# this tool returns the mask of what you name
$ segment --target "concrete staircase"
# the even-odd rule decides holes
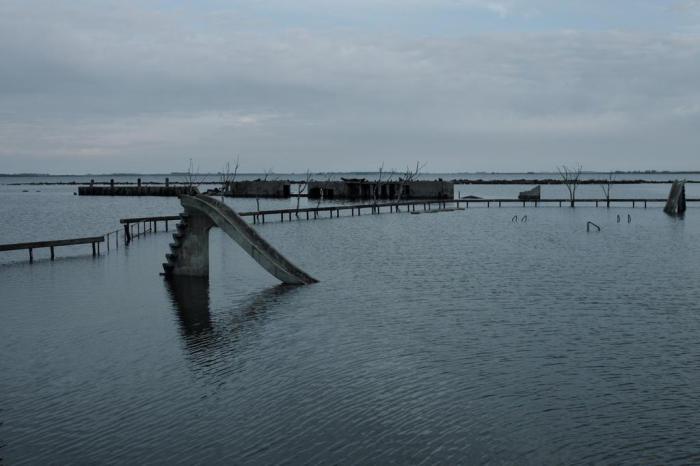
[[[208,232],[214,226],[218,226],[258,263],[270,273],[284,283],[298,285],[317,283],[316,279],[307,274],[287,259],[264,239],[233,210],[225,204],[205,195],[184,195],[179,198],[185,210],[177,227],[177,231],[173,236],[173,241],[170,245],[170,253],[166,254],[167,262],[163,263],[164,274],[169,275],[198,276],[203,277],[208,276],[209,270]]]
[[[176,226],[176,232],[172,234],[173,241],[169,245],[171,252],[166,254],[166,262],[162,264],[165,276],[173,274],[178,258],[178,252],[181,248],[187,231],[187,214],[181,213],[179,222]]]

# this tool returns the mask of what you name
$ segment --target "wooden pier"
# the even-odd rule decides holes
[[[422,211],[428,212],[461,210],[477,206],[484,208],[513,206],[520,207],[538,207],[542,205],[548,205],[556,207],[570,207],[570,199],[543,199],[535,201],[516,199],[469,199],[404,201],[364,204],[354,204],[317,207],[279,209],[267,210],[238,212],[239,217],[251,217],[254,224],[278,220],[282,222],[296,220],[309,220],[321,218],[337,218],[341,216],[359,216],[363,214],[398,213],[404,213]],[[661,198],[617,198],[603,199],[582,198],[575,201],[575,205],[582,207],[586,206],[591,207],[641,207],[646,208],[651,204],[664,204],[668,200]],[[146,232],[157,231],[157,222],[164,222],[166,232],[170,221],[178,221],[180,216],[165,216],[130,218],[121,219],[120,223],[124,224],[125,232],[130,231],[131,236],[135,237]],[[687,199],[687,202],[700,202],[700,199]]]
[[[147,232],[157,232],[158,222],[163,222],[165,231],[169,231],[169,222],[181,220],[178,214],[174,216],[166,216],[144,217],[128,218],[120,219],[120,224],[122,224],[124,229],[124,239],[126,244],[130,243],[131,240]]]
[[[104,236],[97,236],[95,237],[89,237],[69,239],[21,243],[7,244],[0,245],[0,251],[25,250],[29,250],[29,260],[31,264],[34,260],[33,253],[33,249],[50,248],[50,259],[54,261],[55,255],[54,248],[61,246],[88,244],[92,244],[92,255],[95,256],[100,254],[100,244],[105,241]]]
[[[338,218],[342,215],[348,217],[365,214],[457,211],[477,206],[485,208],[510,206],[523,207],[538,207],[543,204],[558,207],[568,207],[572,202],[568,199],[542,199],[535,201],[516,199],[470,199],[425,200],[341,205],[240,212],[239,217],[252,217],[252,224],[263,223],[279,218],[279,221],[308,220],[323,218]],[[100,244],[106,241],[107,248],[110,249],[110,236],[114,235],[115,248],[119,246],[119,229],[100,236],[60,240],[9,244],[0,244],[0,252],[25,249],[29,251],[29,260],[33,263],[33,249],[50,248],[52,261],[55,256],[54,247],[91,243],[93,256],[100,254]],[[169,222],[181,220],[179,215],[139,217],[119,219],[123,229],[124,242],[128,244],[132,239],[147,233],[158,232],[158,222],[163,225],[164,231],[169,231]],[[582,198],[575,201],[578,206],[647,208],[651,204],[666,204],[667,198]],[[700,198],[686,198],[687,203],[700,203]]]

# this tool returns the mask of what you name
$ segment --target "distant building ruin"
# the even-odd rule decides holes
[[[253,197],[276,198],[289,198],[291,195],[291,181],[281,181],[273,180],[269,181],[261,180],[255,181],[237,181],[228,184],[228,189],[225,196],[238,197]]]
[[[387,200],[400,199],[404,200],[413,199],[454,199],[454,183],[450,181],[437,180],[433,181],[400,181],[381,182],[362,179],[341,179],[341,181],[310,181],[305,189],[309,199],[334,199],[367,200],[374,199],[376,194],[376,199]],[[234,197],[253,197],[286,198],[295,195],[296,189],[291,189],[291,184],[296,184],[300,182],[284,181],[264,181],[239,181],[230,183],[226,195]]]

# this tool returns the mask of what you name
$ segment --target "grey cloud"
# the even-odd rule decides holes
[[[258,32],[230,11],[193,18],[183,11],[153,11],[133,3],[110,3],[109,9],[86,2],[70,7],[34,1],[29,3],[7,3],[0,7],[0,57],[4,67],[0,79],[0,161],[7,171],[45,168],[63,172],[67,162],[81,170],[178,170],[189,157],[200,158],[202,167],[216,171],[232,153],[240,153],[246,170],[279,169],[369,169],[383,159],[390,166],[404,166],[407,160],[427,159],[431,170],[519,170],[548,169],[557,164],[579,162],[590,168],[695,168],[696,129],[700,114],[700,38],[666,33],[574,32],[475,34],[442,39],[344,31],[283,30]],[[33,15],[25,15],[27,4],[37,9]]]

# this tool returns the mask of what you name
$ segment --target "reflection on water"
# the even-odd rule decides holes
[[[697,439],[700,435],[698,284],[700,280],[700,209],[690,210],[682,222],[657,209],[529,208],[503,207],[430,215],[374,215],[318,221],[256,225],[265,238],[323,281],[311,287],[269,286],[276,282],[230,240],[210,242],[211,279],[162,279],[158,272],[171,235],[150,235],[96,260],[89,258],[22,264],[0,268],[0,423],[0,455],[10,464],[95,463],[372,464],[540,464],[697,463]],[[587,220],[602,226],[600,234],[585,233]],[[529,221],[513,223],[515,214]]]
[[[164,281],[170,295],[171,300],[175,307],[183,336],[187,339],[201,335],[211,333],[212,326],[209,308],[209,279],[197,277],[167,277]]]
[[[215,349],[218,353],[224,348],[228,351],[232,350],[246,324],[260,320],[271,306],[279,304],[281,298],[298,287],[282,284],[271,287],[240,300],[232,302],[217,312],[217,318],[213,320],[210,299],[210,284],[208,278],[196,277],[174,277],[167,277],[164,281],[175,309],[182,336],[189,352],[196,356],[195,361],[199,360],[203,351],[207,349]]]

